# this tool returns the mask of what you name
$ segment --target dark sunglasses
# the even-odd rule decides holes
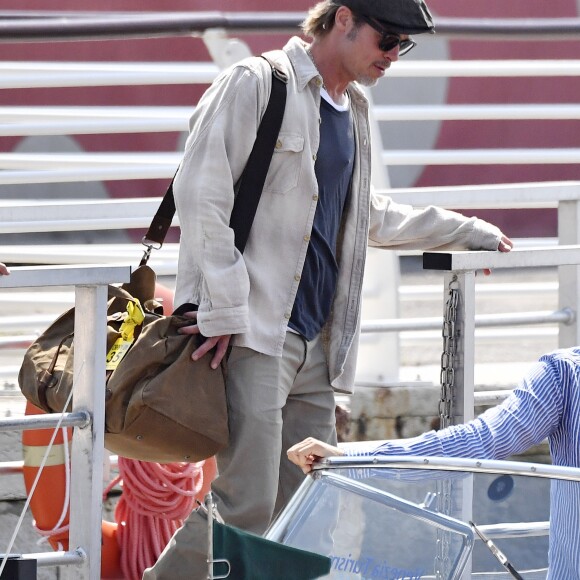
[[[416,46],[416,42],[410,38],[403,40],[402,41],[398,35],[389,33],[384,30],[378,22],[366,16],[360,15],[360,18],[375,30],[381,34],[381,38],[379,42],[379,49],[383,52],[388,52],[399,46],[399,56],[402,56],[409,52],[412,48]]]

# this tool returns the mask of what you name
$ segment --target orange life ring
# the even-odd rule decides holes
[[[157,283],[155,289],[155,296],[161,303],[163,307],[163,312],[167,317],[172,313],[174,309],[173,304],[174,293],[171,289],[161,284]]]
[[[68,435],[65,440],[62,429],[57,434],[42,473],[38,481],[35,492],[30,499],[30,508],[40,533],[47,535],[49,543],[56,550],[69,550],[68,536],[69,508],[65,503],[67,496],[67,471],[65,463],[68,456],[64,447],[70,439],[71,429],[67,429]],[[22,435],[24,459],[23,475],[26,490],[29,495],[46,449],[52,437],[53,429],[25,430]],[[102,521],[101,578],[123,578],[120,563],[120,550],[117,540],[117,523]],[[45,412],[27,401],[25,415],[43,414]],[[49,533],[58,527],[59,532]]]

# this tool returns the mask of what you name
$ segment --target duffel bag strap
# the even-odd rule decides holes
[[[258,130],[256,140],[241,178],[240,186],[234,204],[229,226],[234,230],[236,247],[240,252],[244,250],[263,188],[284,115],[286,100],[286,87],[288,80],[286,73],[278,64],[263,56],[272,68],[272,87],[268,104]],[[173,178],[149,227],[142,241],[146,249],[139,266],[146,265],[152,250],[161,248],[172,222],[176,209],[173,192]]]

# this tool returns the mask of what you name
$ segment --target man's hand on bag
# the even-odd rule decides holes
[[[231,335],[222,335],[224,336],[207,337],[203,343],[192,354],[192,360],[196,361],[203,357],[206,353],[215,348],[215,352],[210,364],[211,368],[216,369],[220,364],[225,355],[230,341]],[[183,315],[192,320],[192,324],[181,327],[178,331],[181,334],[201,334],[197,322],[197,312],[187,312]]]

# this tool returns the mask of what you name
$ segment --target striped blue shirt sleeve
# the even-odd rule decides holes
[[[488,410],[476,419],[468,423],[449,427],[439,431],[431,431],[414,438],[342,445],[348,455],[364,456],[373,455],[402,455],[463,457],[487,459],[502,459],[521,452],[535,444],[539,444],[557,428],[561,420],[563,406],[561,370],[557,361],[546,355],[532,367],[520,384],[502,404]]]

